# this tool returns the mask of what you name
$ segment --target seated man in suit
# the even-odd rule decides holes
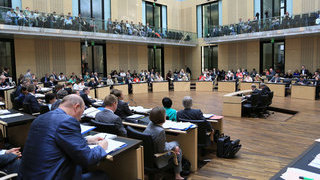
[[[300,73],[300,76],[306,77],[309,76],[309,71],[304,67],[306,66],[302,65]]]
[[[15,98],[15,103],[16,103],[18,104],[14,104],[17,105],[18,108],[20,108],[24,105],[23,104],[25,97],[28,93],[27,88],[23,86],[22,88],[21,86],[21,92],[19,96]]]
[[[13,149],[6,150],[0,149],[0,171],[2,171],[8,174],[15,173],[17,173],[18,172],[21,160],[20,159],[21,155],[20,148],[11,148]]]
[[[48,106],[49,110],[53,109],[52,108],[52,105],[57,101],[56,94],[52,93],[48,93],[46,94],[45,95],[45,101]]]
[[[307,79],[306,80],[304,76],[300,76],[300,78],[296,83],[296,84],[305,85],[309,85],[310,83]]]
[[[200,109],[192,109],[192,98],[189,96],[185,96],[182,102],[185,109],[183,110],[178,111],[176,116],[177,120],[177,121],[181,121],[178,119],[195,120],[205,120],[205,116],[204,118],[203,114]],[[212,132],[212,128],[210,123],[208,122],[207,121],[207,126],[206,128],[208,132]]]
[[[263,83],[261,83],[260,86],[261,91],[261,95],[267,95],[271,92],[270,88]]]
[[[278,73],[277,72],[273,78],[272,76],[272,79],[268,82],[273,83],[280,83],[280,78]]]
[[[65,85],[66,87],[63,89],[65,90],[69,93],[67,94],[71,94],[72,92],[72,83],[70,82],[66,82]]]
[[[116,128],[121,136],[126,136],[127,134],[127,132],[122,123],[122,121],[120,117],[113,113],[116,111],[117,107],[118,101],[117,97],[111,94],[107,96],[106,96],[104,100],[105,109],[102,111],[96,114],[95,120],[103,123],[115,125]]]
[[[92,106],[92,103],[96,102],[94,101],[96,100],[90,100],[88,97],[88,96],[90,93],[90,89],[88,88],[84,88],[82,92],[81,91],[80,95],[82,98],[87,108],[88,107]]]
[[[129,108],[128,103],[127,103],[123,101],[124,97],[122,96],[124,96],[121,90],[116,89],[112,89],[110,94],[111,94],[115,95],[118,99],[118,103],[116,111],[113,113],[117,115],[122,119],[126,119],[125,118],[131,115],[133,115],[133,114]]]
[[[27,104],[31,107],[32,113],[38,113],[40,110],[40,105],[35,96],[35,86],[32,84],[30,84],[27,88],[28,93],[25,97],[23,104]]]
[[[251,87],[252,91],[251,95],[249,95],[248,95],[245,97],[249,103],[251,100],[251,96],[253,94],[260,94],[261,92],[258,88],[257,90],[256,84],[252,84]]]
[[[83,100],[78,95],[67,95],[62,101],[58,109],[49,112],[45,114],[41,115],[32,122],[26,143],[25,142],[21,165],[19,171],[19,179],[85,179],[105,179],[106,177],[105,173],[93,172],[83,174],[83,168],[96,164],[106,156],[106,150],[108,146],[107,140],[99,137],[90,137],[84,138],[81,133],[80,120],[85,108]],[[97,146],[91,149],[87,144],[97,144]]]

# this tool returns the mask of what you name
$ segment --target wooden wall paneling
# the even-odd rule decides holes
[[[38,77],[41,77],[45,75],[43,74],[50,72],[50,44],[49,46],[50,41],[49,40],[41,39],[35,39],[35,52],[36,68],[36,72],[35,72]]]
[[[53,40],[52,43],[52,68],[56,73],[60,73],[61,72],[66,73],[66,59],[65,46],[65,42],[62,40]]]

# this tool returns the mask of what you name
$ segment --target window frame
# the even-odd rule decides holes
[[[204,13],[204,6],[209,5],[210,3],[210,7],[213,3],[217,3],[218,7],[218,16],[219,14],[219,0],[215,1],[206,3],[200,5],[201,7],[201,15],[202,19],[201,17],[202,25],[202,38],[205,38],[204,34],[205,30],[204,25],[205,27],[204,22],[204,15],[203,17]],[[211,10],[210,12],[210,19],[211,17]],[[219,20],[219,17],[218,18]],[[219,24],[218,25],[219,27]]]
[[[147,7],[148,3],[150,5],[152,5],[152,14],[153,24],[155,21],[155,12],[154,8],[155,6],[159,6],[160,8],[160,25],[161,23],[160,27],[156,27],[159,28],[162,30],[163,26],[162,11],[162,6],[166,6],[161,4],[156,3],[152,3],[152,2],[145,1],[146,5],[145,6],[145,14],[146,24],[148,23],[147,20],[148,20],[147,15],[148,14],[147,11]],[[150,22],[149,25],[150,26],[153,27],[154,29],[155,25],[153,25],[151,26]],[[166,15],[166,20],[168,23],[168,19]],[[167,27],[168,29],[168,26]]]

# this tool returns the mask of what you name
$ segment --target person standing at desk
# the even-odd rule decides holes
[[[175,177],[176,180],[180,180],[185,179],[179,174],[182,170],[182,163],[181,165],[182,157],[182,153],[179,147],[179,143],[175,141],[171,142],[166,142],[166,136],[164,128],[161,126],[165,123],[166,119],[166,113],[164,108],[156,107],[151,110],[149,119],[151,120],[144,132],[146,134],[151,135],[154,145],[155,153],[163,153],[167,151],[172,151],[174,152],[170,152],[166,155],[160,157],[156,159],[156,163],[158,167],[159,168],[166,167],[164,166],[168,165],[170,159],[174,158],[176,158],[172,156],[177,156],[177,162],[174,167]]]
[[[118,101],[117,97],[112,94],[111,94],[107,96],[106,96],[103,103],[105,105],[105,109],[102,111],[96,114],[95,120],[103,123],[114,125],[116,129],[117,129],[119,133],[118,135],[125,136],[127,136],[127,132],[122,123],[122,119],[114,113],[116,111],[118,103]]]
[[[115,114],[121,118],[122,119],[124,119],[129,116],[133,115],[133,114],[129,108],[128,103],[127,103],[123,101],[124,97],[124,96],[121,90],[116,89],[112,89],[110,94],[111,94],[115,95],[118,99],[117,109],[116,110],[114,114]]]
[[[96,164],[106,156],[106,150],[108,146],[108,141],[98,137],[91,137],[85,138],[82,136],[79,122],[85,108],[83,100],[78,95],[68,95],[63,99],[61,104],[58,109],[49,112],[45,114],[41,115],[32,122],[26,143],[24,149],[18,178],[27,180],[30,179],[106,179],[106,175],[104,173],[94,172],[83,174],[82,168]],[[97,144],[99,145],[92,149],[87,144]]]

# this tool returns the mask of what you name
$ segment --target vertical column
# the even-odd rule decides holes
[[[201,38],[202,36],[202,7],[203,6],[199,5],[197,7],[197,26],[198,38]]]
[[[146,25],[146,2],[144,1],[142,1],[142,24],[145,25]]]

